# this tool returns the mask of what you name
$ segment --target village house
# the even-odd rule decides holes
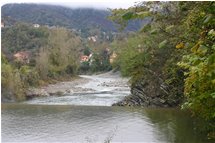
[[[38,24],[33,24],[34,29],[35,28],[39,28],[41,26]]]
[[[13,55],[15,59],[16,60],[23,63],[27,63],[26,64],[30,62],[30,52],[24,51],[20,52],[19,52]]]
[[[97,35],[89,37],[88,36],[88,40],[91,41],[96,42],[98,37]]]
[[[5,26],[4,22],[1,22],[1,28],[4,28]]]
[[[88,55],[90,56],[84,55],[82,55],[81,58],[80,62],[82,63],[85,62],[89,62],[91,65],[92,59],[93,54]]]
[[[89,60],[89,56],[85,55],[81,56],[81,61],[79,62],[88,62]]]

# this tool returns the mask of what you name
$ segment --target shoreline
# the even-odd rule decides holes
[[[85,84],[89,82],[89,79],[78,76],[74,79],[72,79],[68,81],[59,81],[55,83],[48,84],[44,86],[38,87],[33,87],[28,89],[26,93],[26,99],[28,100],[37,97],[44,97],[56,95],[61,96],[67,93],[71,93],[80,91],[82,89],[79,87],[75,87],[82,84]]]

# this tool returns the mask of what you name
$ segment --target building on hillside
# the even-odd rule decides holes
[[[1,22],[1,28],[4,28],[5,26],[4,22]]]
[[[18,61],[26,64],[30,62],[30,52],[24,51],[20,52],[17,52],[17,53],[13,55],[16,61],[17,60]]]
[[[88,40],[91,41],[96,42],[98,37],[97,35],[89,37],[88,36]]]
[[[81,64],[83,62],[88,62],[89,60],[89,56],[85,55],[81,56],[81,62],[80,60]]]
[[[35,28],[39,28],[41,26],[38,24],[33,24],[34,29]]]
[[[92,63],[92,59],[93,55],[92,52],[89,56],[85,55],[83,55],[81,56],[80,61],[81,63],[85,62],[89,62],[90,65]]]

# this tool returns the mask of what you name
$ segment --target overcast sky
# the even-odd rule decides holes
[[[8,3],[39,3],[48,4],[61,5],[69,7],[85,7],[102,8],[127,8],[131,6],[135,5],[135,2],[139,2],[139,0],[1,0],[1,6]]]

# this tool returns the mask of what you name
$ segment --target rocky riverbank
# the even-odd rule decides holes
[[[71,81],[63,82],[59,82],[55,84],[49,84],[49,85],[38,88],[30,88],[26,93],[26,97],[27,99],[31,99],[35,97],[39,97],[56,96],[61,96],[69,94],[76,94],[80,93],[84,94],[102,92],[106,92],[106,90],[109,92],[129,92],[128,79],[126,78],[121,78],[120,73],[118,72],[111,72],[113,71],[97,75],[90,75],[92,76],[85,75],[81,75],[77,78]]]
[[[24,103],[28,104],[32,104],[61,105],[76,105],[99,106],[110,106],[114,103],[121,101],[124,97],[129,95],[130,93],[130,89],[127,83],[128,83],[128,78],[122,78],[119,73],[120,72],[107,72],[109,73],[105,73],[97,75],[82,75],[78,76],[81,78],[68,82],[60,82],[56,84],[52,84],[44,87],[39,88],[29,89],[28,98],[28,99],[32,99],[30,100],[24,101]],[[35,97],[43,97],[41,98],[33,98]]]
[[[149,75],[145,76],[141,79],[131,85],[131,95],[125,97],[124,100],[121,101],[115,104],[112,105],[115,106],[135,106],[154,107],[173,107],[177,106],[182,102],[183,98],[183,93],[180,92],[180,90],[174,90],[177,88],[171,87],[165,83],[162,79],[152,74],[147,74]]]
[[[79,85],[89,82],[89,79],[85,78],[83,78],[79,77],[71,81],[64,82],[60,82],[55,84],[49,84],[49,85],[38,88],[29,88],[27,92],[26,93],[26,97],[27,99],[31,99],[35,97],[43,97],[55,95],[61,96],[68,93],[72,93],[74,92],[76,93],[82,91],[89,91],[93,89],[88,89],[84,88],[84,89],[80,87],[76,87]]]

